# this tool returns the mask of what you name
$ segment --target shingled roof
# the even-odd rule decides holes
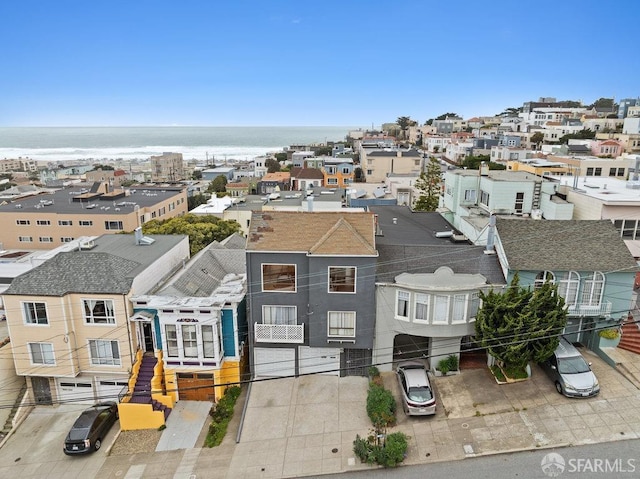
[[[497,218],[496,229],[507,259],[509,268],[516,271],[526,270],[541,271],[600,271],[604,272],[623,271],[635,272],[638,268],[635,260],[627,248],[618,231],[610,220],[532,220]]]
[[[310,254],[325,255],[376,256],[374,229],[374,215],[370,213],[314,212],[295,212],[270,211],[266,212],[253,212],[247,242],[247,251],[296,252],[306,252]]]

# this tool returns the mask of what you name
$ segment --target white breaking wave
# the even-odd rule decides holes
[[[182,153],[184,161],[194,159],[200,161],[213,160],[221,162],[227,160],[248,161],[271,152],[283,151],[279,148],[263,146],[169,146],[157,145],[131,148],[123,147],[97,148],[0,148],[0,159],[7,159],[28,158],[38,161],[54,161],[61,162],[75,160],[88,160],[99,161],[108,159],[137,160],[148,160],[150,156],[160,155],[165,152]]]

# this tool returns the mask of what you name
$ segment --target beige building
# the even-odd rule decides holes
[[[106,184],[94,184],[91,188],[79,187],[64,188],[50,193],[23,197],[13,202],[0,205],[0,243],[4,249],[51,249],[79,238],[89,236],[98,236],[111,233],[132,232],[137,227],[153,219],[163,220],[186,214],[188,210],[186,188],[181,186],[159,188],[149,187],[140,187],[133,189],[109,189]]]
[[[151,180],[154,182],[173,182],[180,181],[185,179],[185,171],[182,153],[174,153],[166,152],[159,156],[150,156],[151,168]]]
[[[120,169],[116,170],[105,170],[98,168],[97,170],[87,171],[85,174],[85,178],[87,182],[92,183],[99,182],[103,183],[107,183],[111,187],[120,187],[124,181],[128,179],[125,171]]]
[[[94,402],[101,399],[115,400],[128,383],[130,371],[139,347],[138,335],[129,322],[134,312],[129,298],[134,294],[144,294],[153,291],[189,258],[188,237],[183,235],[162,235],[147,237],[137,235],[105,235],[83,244],[79,250],[59,253],[41,265],[17,277],[3,294],[16,371],[18,375],[27,377],[27,383],[32,400],[40,404],[50,404],[60,402]]]
[[[28,158],[21,158],[16,159],[4,159],[0,160],[0,173],[21,172],[33,172],[37,171],[37,166],[36,161]]]
[[[424,160],[420,151],[413,149],[400,149],[392,148],[386,149],[363,150],[364,155],[361,156],[360,164],[366,177],[366,181],[370,183],[383,182],[389,174],[402,174],[421,173]]]

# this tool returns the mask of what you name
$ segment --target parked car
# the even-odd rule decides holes
[[[116,402],[103,402],[95,405],[83,411],[77,419],[66,437],[63,449],[64,453],[68,455],[83,454],[98,450],[101,447],[102,441],[118,418],[118,411]]]
[[[600,390],[599,383],[595,375],[592,371],[590,365],[573,345],[564,338],[561,338],[559,345],[553,355],[547,360],[541,364],[542,368],[553,381],[558,392],[568,397],[591,397],[597,395]]]
[[[436,402],[434,393],[429,380],[427,371],[423,363],[416,362],[403,362],[398,365],[396,372],[402,396],[402,404],[404,411],[407,415],[433,415],[436,411]]]

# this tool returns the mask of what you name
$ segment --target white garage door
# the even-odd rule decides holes
[[[316,348],[305,346],[299,346],[299,374],[312,373],[320,373],[334,375],[340,375],[340,355],[341,349],[335,348]]]
[[[113,378],[103,377],[97,379],[97,393],[99,401],[113,401],[118,402],[118,396],[124,388],[128,386],[128,378]]]
[[[58,396],[59,401],[65,403],[82,403],[93,404],[95,401],[93,387],[91,379],[71,379],[61,378],[57,380]]]
[[[256,376],[276,377],[285,376],[291,376],[295,375],[295,350],[292,348],[254,348],[254,367]]]

